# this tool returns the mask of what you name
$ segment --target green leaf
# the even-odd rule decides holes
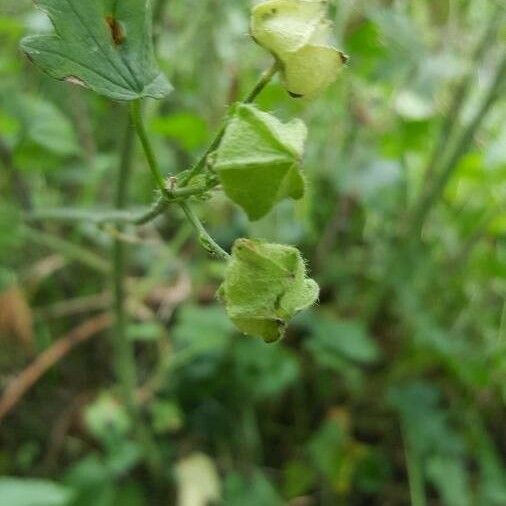
[[[64,506],[69,504],[72,497],[70,489],[49,481],[44,480],[32,479],[10,478],[5,477],[0,479],[0,495],[1,503],[10,506]]]
[[[128,432],[130,428],[130,420],[124,407],[110,394],[106,392],[102,392],[98,397],[86,410],[84,418],[88,429],[96,438],[102,441],[106,441],[125,436]]]
[[[231,259],[226,269],[225,280],[218,293],[226,306],[227,313],[236,326],[245,334],[261,337],[267,342],[274,342],[283,337],[288,322],[296,313],[313,305],[318,298],[319,288],[314,280],[307,278],[304,261],[298,249],[289,246],[272,244],[257,240],[239,239],[234,245]]]
[[[236,371],[236,387],[245,391],[256,401],[262,401],[276,398],[283,392],[295,384],[301,373],[297,357],[291,350],[284,346],[268,347],[259,340],[242,339],[234,343],[233,365]]]
[[[300,166],[307,130],[302,120],[294,120],[285,124],[270,114],[261,111],[251,105],[238,105],[228,125],[222,142],[216,154],[214,168],[218,174],[226,194],[246,211],[250,219],[255,220],[265,216],[276,203],[286,198],[300,199],[304,194],[305,185]]]
[[[151,4],[149,0],[35,0],[36,5],[50,16],[55,28],[55,34],[30,36],[22,40],[21,47],[30,59],[52,77],[85,86],[102,95],[119,100],[133,100],[145,97],[162,98],[171,91],[171,85],[157,67],[154,56],[151,31]]]
[[[442,503],[446,506],[469,506],[471,503],[471,490],[469,486],[468,474],[464,464],[461,458],[457,458],[435,455],[430,458],[427,465],[427,473],[429,478],[438,490],[442,499]]]
[[[327,2],[319,0],[269,0],[259,4],[253,8],[251,22],[251,33],[255,41],[274,55],[281,64],[281,72],[285,86],[291,95],[297,97],[305,96],[310,97],[316,95],[321,92],[335,80],[339,71],[348,59],[343,53],[329,45],[332,24],[326,17]]]
[[[259,505],[266,506],[280,506],[285,503],[278,495],[276,490],[266,477],[258,470],[253,470],[246,475],[243,475],[237,472],[233,472],[227,475],[224,486],[224,493],[223,506],[255,506]]]
[[[380,351],[376,343],[370,336],[365,325],[359,321],[350,320],[336,321],[326,317],[320,317],[314,320],[312,327],[312,337],[306,342],[306,346],[318,362],[323,366],[340,370],[339,366],[343,360],[348,361],[367,364],[375,361],[380,356]]]
[[[196,149],[202,146],[208,135],[208,130],[206,122],[199,115],[190,113],[176,113],[166,116],[158,116],[152,120],[151,127],[154,132],[174,140],[183,148],[188,151]]]

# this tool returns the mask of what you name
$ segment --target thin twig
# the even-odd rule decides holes
[[[182,187],[187,186],[192,179],[204,169],[207,162],[208,156],[218,148],[224,136],[227,124],[227,119],[220,128],[215,137],[204,153],[183,179],[180,185]],[[254,86],[252,90],[248,93],[242,103],[248,104],[253,102],[268,84],[272,79],[279,69],[277,62],[273,62],[271,66],[263,73],[259,80]]]
[[[134,346],[127,336],[127,320],[126,301],[124,284],[126,273],[126,244],[119,238],[115,238],[113,246],[113,254],[112,258],[113,272],[112,280],[113,286],[115,323],[113,339],[116,374],[121,386],[123,400],[134,421],[136,437],[144,450],[146,460],[154,476],[159,476],[161,468],[161,461],[158,449],[152,438],[151,432],[145,424],[135,398],[135,394],[137,387],[137,372]],[[120,164],[118,170],[116,195],[115,200],[116,208],[120,211],[125,208],[128,198],[128,188],[132,168],[134,131],[128,120],[122,150]],[[145,133],[141,119],[138,102],[132,109],[133,113],[131,117],[144,148],[148,147],[147,155],[151,163],[156,163],[147,138],[142,137]],[[123,230],[120,225],[119,232]]]
[[[7,415],[19,402],[23,397],[39,380],[48,370],[64,358],[74,347],[96,335],[110,327],[113,322],[112,316],[108,313],[103,313],[80,324],[63,337],[57,340],[47,349],[43,352],[23,371],[7,386],[0,399],[0,423]]]
[[[110,273],[110,266],[108,262],[91,250],[67,241],[51,234],[37,230],[27,226],[23,226],[22,232],[26,239],[55,251],[70,259],[77,261],[93,269],[103,273]]]
[[[187,202],[180,202],[180,206],[191,224],[197,232],[200,243],[208,252],[220,259],[227,261],[231,256],[217,244],[207,231],[198,217],[193,210],[188,204]]]
[[[153,149],[150,142],[142,119],[141,104],[140,100],[131,101],[130,110],[130,115],[131,119],[143,148],[151,172],[159,190],[164,194],[166,193],[165,183]]]

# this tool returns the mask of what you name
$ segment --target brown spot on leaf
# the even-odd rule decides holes
[[[86,85],[84,81],[83,81],[79,78],[75,76],[69,76],[65,78],[65,81],[69,83],[84,87],[86,87]]]
[[[340,57],[343,64],[347,64],[349,60],[349,56],[341,52],[339,53]]]
[[[115,45],[120,45],[124,42],[125,38],[125,33],[123,28],[120,22],[112,16],[106,16],[106,21],[111,33],[111,36]]]

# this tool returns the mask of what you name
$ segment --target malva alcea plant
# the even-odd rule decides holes
[[[333,82],[346,60],[344,55],[330,44],[331,24],[326,16],[327,2],[318,0],[267,0],[252,6],[251,35],[254,41],[274,56],[273,64],[243,101],[231,107],[224,125],[202,157],[189,169],[166,178],[161,174],[156,157],[143,123],[140,103],[143,98],[163,99],[173,88],[156,64],[151,33],[151,8],[149,0],[36,0],[36,5],[49,15],[56,33],[26,37],[20,45],[31,61],[52,77],[85,87],[110,99],[130,102],[131,117],[157,186],[159,195],[151,210],[143,216],[124,219],[135,224],[144,224],[162,214],[170,204],[181,207],[206,250],[226,262],[225,277],[218,294],[234,324],[245,334],[261,337],[267,342],[274,342],[283,337],[288,322],[296,313],[313,305],[318,299],[318,286],[307,274],[305,262],[297,248],[279,244],[272,244],[256,239],[239,238],[228,255],[207,232],[191,207],[193,199],[220,189],[253,220],[263,217],[282,199],[301,199],[305,191],[305,178],[301,168],[307,132],[305,124],[298,118],[285,123],[256,107],[253,102],[277,72],[291,97],[315,97]]]

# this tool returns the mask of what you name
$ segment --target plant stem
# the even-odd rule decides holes
[[[243,101],[242,103],[247,104],[254,102],[258,96],[263,90],[270,82],[279,69],[278,61],[274,61],[268,69],[264,71],[260,78],[254,86],[253,88]]]
[[[25,214],[25,220],[29,222],[41,221],[66,222],[84,222],[96,224],[101,224],[110,222],[115,223],[134,223],[144,217],[153,209],[125,210],[116,210],[112,209],[104,210],[89,210],[73,208],[56,208],[51,209],[33,211]]]
[[[11,182],[11,185],[16,196],[22,208],[29,211],[32,207],[31,195],[29,189],[21,175],[20,171],[18,169],[14,164],[13,158],[11,150],[0,137],[0,161],[6,169]]]
[[[110,272],[110,264],[94,252],[75,244],[43,231],[37,230],[27,226],[22,226],[22,234],[29,240],[39,245],[46,247],[59,253],[66,257],[79,262],[99,272],[107,274]]]
[[[224,124],[220,128],[215,137],[204,153],[201,157],[182,180],[180,184],[181,187],[187,186],[192,179],[204,169],[209,155],[218,148],[223,138],[227,126],[228,120],[225,120]],[[264,72],[258,81],[242,102],[244,104],[248,104],[253,102],[272,79],[279,69],[277,62],[273,62],[271,66]]]
[[[483,57],[485,52],[490,45],[494,38],[501,21],[500,8],[496,7],[492,12],[491,17],[481,39],[477,45],[473,53],[470,64],[470,68],[457,87],[453,95],[453,99],[440,130],[437,141],[428,163],[425,173],[425,182],[429,184],[431,180],[438,163],[444,153],[445,148],[455,128],[457,121],[473,82],[475,68],[479,64]]]
[[[114,351],[116,375],[120,383],[123,400],[133,420],[137,439],[144,450],[146,460],[154,476],[158,476],[160,471],[160,461],[157,448],[152,440],[150,432],[145,426],[138,406],[136,402],[135,394],[137,387],[137,377],[135,353],[133,343],[127,338],[127,314],[125,304],[125,296],[124,285],[126,266],[126,244],[119,239],[115,239],[113,245],[113,285],[115,322],[114,329]],[[128,194],[128,186],[132,169],[134,130],[128,121],[125,133],[118,172],[115,200],[115,205],[118,211],[122,211],[126,207]],[[122,226],[118,230],[122,232]]]
[[[162,194],[166,193],[165,183],[154,152],[148,137],[142,117],[140,100],[131,101],[130,110],[130,115],[139,139],[141,143],[148,162],[149,167],[157,185]]]
[[[114,305],[115,319],[114,336],[116,367],[116,373],[121,385],[125,402],[131,409],[133,402],[132,394],[135,390],[137,381],[134,351],[132,344],[126,337],[126,330],[127,322],[126,317],[124,288],[125,266],[125,245],[122,241],[114,240],[112,261],[113,268]],[[124,210],[127,199],[127,191],[132,165],[133,143],[134,135],[130,124],[128,124],[123,143],[120,163],[118,171],[115,201],[115,206],[118,211]]]
[[[149,209],[130,210],[122,209],[108,210],[85,210],[77,208],[60,208],[32,211],[25,214],[25,220],[30,221],[49,220],[53,221],[68,222],[85,221],[89,223],[101,224],[108,223],[120,223],[138,225],[143,225],[148,223],[153,220],[165,211],[171,202],[178,202],[179,200],[186,199],[191,196],[199,196],[204,194],[219,184],[216,182],[204,185],[178,188],[166,192],[166,196],[158,198]]]
[[[403,426],[402,431],[404,445],[404,449],[409,485],[411,500],[411,506],[426,506],[427,502],[426,501],[423,474],[420,464],[419,456],[414,452],[404,427]]]
[[[472,145],[473,138],[495,101],[500,95],[506,74],[506,53],[503,53],[496,75],[482,104],[459,138],[454,149],[445,159],[439,176],[426,194],[421,200],[415,211],[413,221],[413,226],[410,230],[415,232],[415,236],[418,237],[426,218],[434,204],[443,192],[454,171],[462,157],[468,152]]]
[[[164,197],[160,197],[160,198],[156,200],[149,210],[138,217],[134,219],[132,223],[136,225],[144,225],[152,221],[165,212],[169,204]]]
[[[199,237],[199,241],[206,250],[220,259],[227,261],[231,256],[217,244],[207,231],[198,217],[188,203],[183,201],[179,203],[179,204],[189,221],[197,232]]]

